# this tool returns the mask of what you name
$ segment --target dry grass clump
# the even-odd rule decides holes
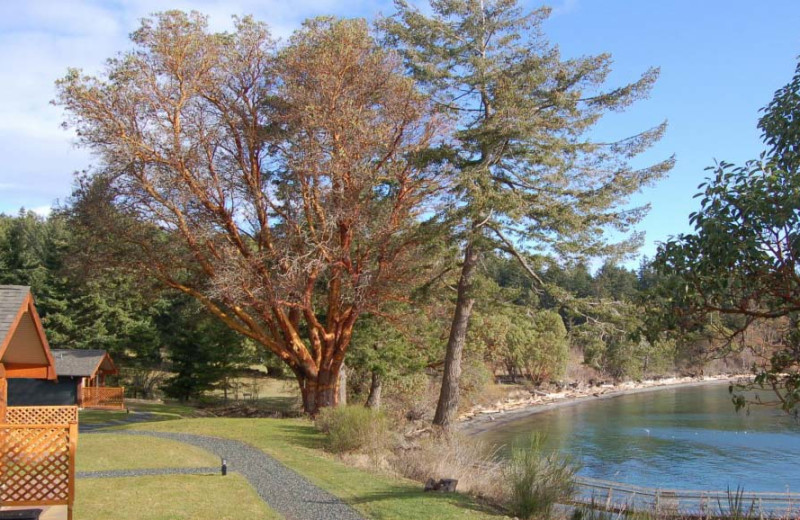
[[[458,433],[434,432],[431,436],[416,440],[412,446],[403,446],[397,449],[391,463],[393,469],[405,477],[424,482],[431,477],[436,480],[447,478],[457,479],[459,491],[495,500],[499,499],[502,494],[501,483],[502,472],[501,465],[494,459],[494,453],[482,442]]]
[[[347,453],[356,452],[368,455],[376,459],[380,458],[392,444],[393,435],[389,428],[389,423],[386,417],[381,411],[369,409],[361,406],[341,406],[335,408],[331,407],[323,409],[316,418],[316,427],[321,431],[327,434],[329,447],[335,453]]]
[[[508,461],[503,464],[503,476],[504,488],[503,504],[516,516],[523,519],[551,519],[554,507],[559,504],[567,503],[575,492],[575,482],[574,478],[578,468],[570,459],[555,452],[548,453],[544,451],[542,436],[532,435],[528,443],[514,446]]]

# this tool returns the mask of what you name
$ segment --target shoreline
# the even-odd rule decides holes
[[[457,428],[459,432],[472,436],[481,434],[511,422],[550,410],[579,404],[595,400],[608,399],[629,395],[675,388],[683,388],[719,384],[730,384],[745,377],[752,377],[752,375],[724,375],[699,378],[670,378],[658,380],[646,380],[638,383],[628,382],[612,385],[578,388],[562,392],[535,395],[519,400],[511,400],[491,408],[477,407],[460,417]]]

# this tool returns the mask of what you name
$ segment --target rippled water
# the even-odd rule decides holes
[[[532,431],[546,434],[548,446],[576,456],[582,465],[581,475],[652,487],[691,489],[736,489],[738,485],[749,491],[800,491],[800,423],[778,410],[764,407],[752,407],[749,413],[735,413],[726,385],[708,385],[696,387],[669,389],[586,402],[554,409],[503,425],[479,437],[500,447],[502,456],[514,442],[527,442]]]

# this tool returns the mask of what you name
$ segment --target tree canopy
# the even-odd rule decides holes
[[[764,109],[758,126],[767,149],[760,157],[741,166],[721,162],[710,168],[713,174],[700,188],[701,209],[689,218],[695,231],[675,237],[660,248],[657,262],[663,272],[676,276],[681,283],[673,294],[673,305],[684,314],[704,316],[714,314],[739,318],[733,327],[718,329],[730,341],[737,338],[747,342],[746,333],[757,322],[767,320],[780,331],[777,350],[766,363],[756,366],[756,383],[774,388],[783,406],[792,410],[800,401],[800,360],[798,318],[800,307],[800,163],[797,147],[800,121],[800,64],[791,82],[776,92],[771,102]]]
[[[438,169],[417,159],[436,139],[440,126],[425,97],[403,73],[401,63],[373,40],[364,21],[323,18],[307,21],[279,51],[264,24],[241,17],[232,33],[210,33],[204,16],[170,11],[145,20],[132,37],[135,49],[110,60],[102,77],[88,77],[74,70],[58,83],[58,103],[64,107],[82,145],[91,149],[100,161],[78,194],[88,212],[91,199],[113,205],[97,230],[126,250],[125,262],[196,299],[233,329],[277,355],[293,370],[302,391],[307,412],[336,403],[338,374],[358,316],[398,296],[396,291],[416,275],[413,260],[422,246],[419,236],[428,200],[438,188]]]

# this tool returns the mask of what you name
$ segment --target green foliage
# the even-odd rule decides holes
[[[755,323],[769,322],[782,337],[773,344],[779,349],[767,364],[755,368],[759,386],[783,388],[778,394],[787,411],[800,403],[800,335],[798,331],[800,300],[800,263],[800,164],[797,153],[798,121],[800,117],[800,63],[791,82],[776,92],[758,124],[768,149],[758,160],[748,161],[743,167],[723,162],[709,168],[714,175],[700,186],[700,210],[689,216],[695,232],[680,235],[659,248],[657,264],[664,274],[675,276],[680,282],[671,295],[674,311],[700,321],[718,314],[739,318],[721,322],[716,331],[731,343]]]
[[[589,133],[606,112],[622,110],[648,93],[659,72],[648,69],[637,82],[615,88],[606,87],[611,59],[607,54],[562,60],[558,47],[547,41],[541,27],[551,12],[546,7],[527,13],[517,0],[431,0],[429,15],[404,0],[396,0],[397,14],[380,22],[387,44],[397,48],[413,78],[430,94],[441,115],[451,120],[453,130],[440,151],[453,170],[450,210],[443,215],[453,235],[462,245],[464,258],[445,362],[442,390],[434,422],[443,426],[451,422],[458,405],[459,367],[473,303],[474,272],[481,256],[489,251],[503,251],[519,260],[533,278],[539,277],[533,268],[539,260],[622,255],[635,249],[641,237],[629,233],[645,214],[647,207],[624,208],[631,195],[665,175],[674,164],[671,158],[637,170],[628,162],[660,139],[666,129],[664,124],[613,143],[593,142]],[[623,239],[618,242],[607,231],[612,230]]]
[[[89,231],[68,212],[56,212],[47,219],[22,210],[17,217],[0,216],[0,283],[31,286],[50,343],[54,348],[91,349],[106,349],[124,371],[125,385],[137,394],[151,394],[152,390],[139,384],[139,375],[150,373],[162,363],[162,348],[169,353],[177,373],[168,386],[170,395],[184,399],[197,396],[218,384],[230,370],[240,365],[248,356],[242,338],[219,324],[206,313],[187,306],[184,298],[179,296],[165,297],[150,284],[113,265],[102,266],[97,263],[83,263],[83,234]]]
[[[69,283],[64,272],[64,263],[69,251],[71,235],[63,219],[53,217],[46,219],[24,209],[15,217],[1,216],[4,223],[0,232],[0,284],[25,285],[30,286],[36,300],[38,310],[46,327],[51,345],[55,347],[67,347],[72,339],[80,332],[74,320]]]
[[[0,284],[30,285],[50,343],[55,348],[94,348],[108,350],[116,359],[128,356],[147,358],[155,357],[161,341],[153,319],[159,312],[161,302],[138,281],[121,272],[106,270],[88,271],[74,259],[83,245],[74,229],[73,223],[67,216],[57,213],[45,219],[30,212],[21,211],[17,217],[2,216],[5,232],[0,231]]]
[[[348,361],[348,367],[370,373],[375,372],[388,379],[420,371],[430,360],[430,346],[436,342],[436,332],[429,327],[430,322],[421,314],[410,309],[395,311],[391,322],[374,315],[365,316],[361,319],[354,330]]]
[[[359,406],[342,406],[342,407],[322,409],[316,418],[316,427],[327,435],[329,448],[335,453],[356,452],[361,452],[377,456],[391,444],[391,435],[387,418],[383,412]]]
[[[473,243],[483,250],[496,247],[507,250],[514,246],[499,235],[509,234],[538,253],[584,257],[629,249],[631,242],[611,247],[603,231],[605,227],[626,231],[644,215],[644,207],[621,211],[617,206],[631,194],[665,174],[673,166],[670,159],[640,170],[627,167],[627,160],[645,150],[663,135],[664,124],[613,144],[596,143],[587,138],[590,130],[605,112],[621,110],[647,95],[659,72],[648,69],[636,83],[605,89],[612,58],[606,54],[564,60],[555,46],[546,41],[541,27],[550,12],[546,7],[527,13],[519,2],[506,0],[468,1],[430,1],[430,16],[400,0],[396,16],[382,21],[387,41],[401,52],[411,73],[431,94],[443,112],[455,122],[455,134],[447,152],[458,174],[454,187],[456,214]]]
[[[196,304],[183,298],[174,301],[172,306],[162,316],[163,338],[167,342],[173,375],[167,380],[163,388],[166,395],[183,401],[200,397],[205,393],[216,388],[225,387],[227,379],[252,362],[254,358],[254,349],[248,347],[244,337],[227,327],[216,318],[206,312]]]
[[[504,365],[510,375],[519,374],[527,376],[535,383],[559,379],[565,371],[569,352],[567,332],[560,314],[548,310],[532,311],[519,307],[509,306],[491,314],[477,314],[470,335],[471,342],[480,342],[485,350],[485,357],[494,364]]]
[[[544,453],[541,435],[535,434],[530,437],[529,443],[513,446],[509,459],[504,469],[505,484],[509,487],[509,496],[506,505],[515,516],[524,519],[547,519],[552,518],[553,507],[568,500],[574,492],[574,478],[577,468],[571,460],[556,453]]]

